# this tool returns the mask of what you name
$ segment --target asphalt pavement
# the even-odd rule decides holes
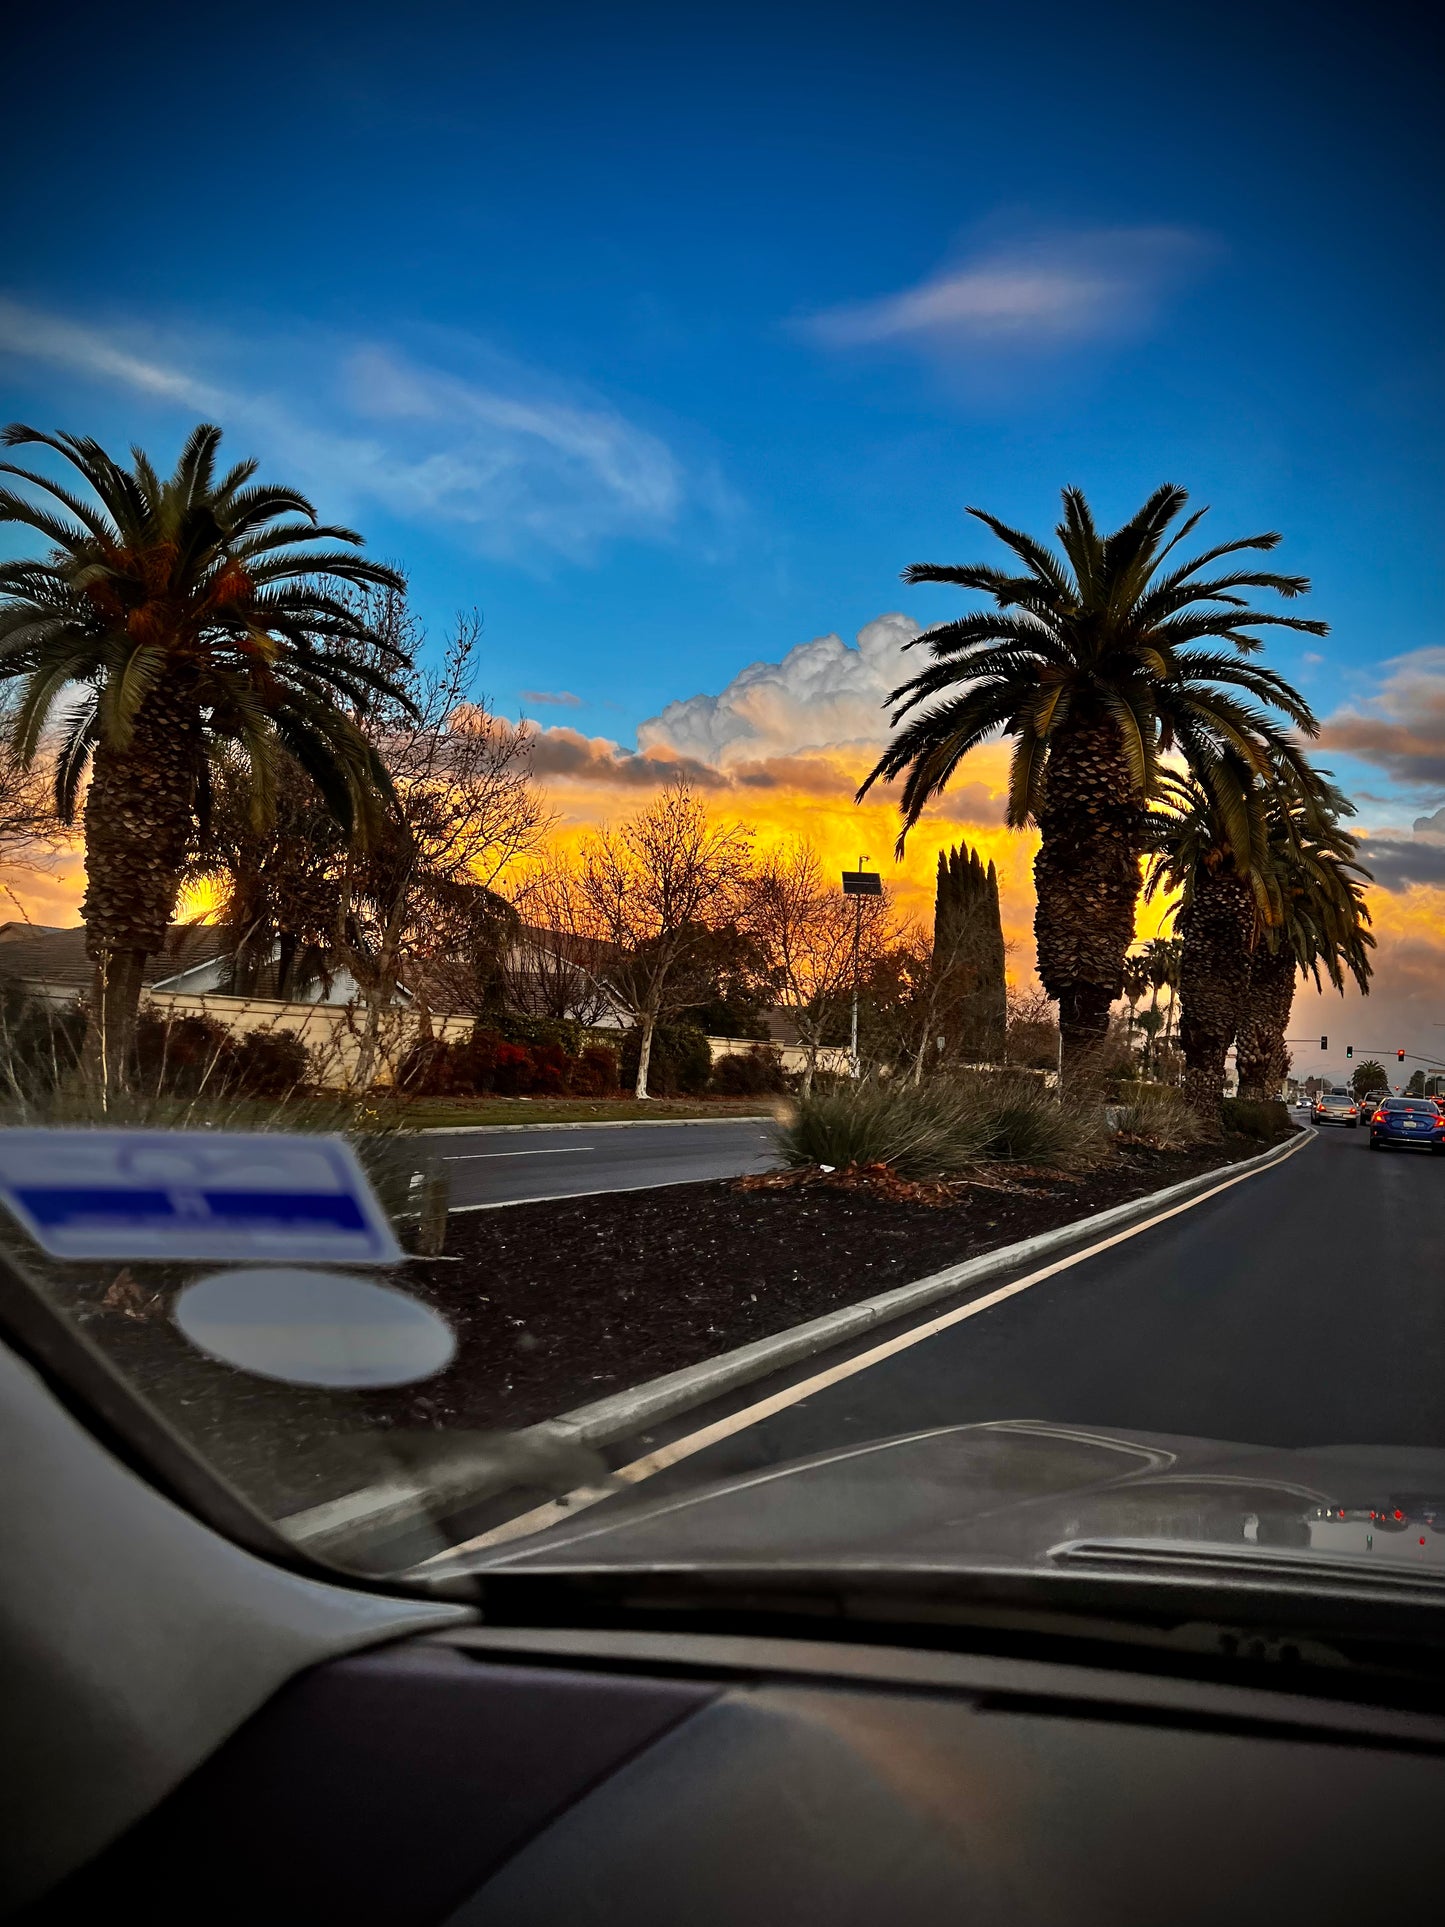
[[[1036,1419],[1286,1447],[1326,1444],[1445,1445],[1445,1158],[1420,1150],[1371,1153],[1367,1129],[1325,1128],[1288,1160],[969,1319],[782,1409],[651,1478],[634,1495],[650,1499],[714,1478],[927,1427],[1003,1418]],[[647,1441],[653,1448],[815,1375],[921,1320],[916,1316],[658,1429]]]
[[[745,1118],[572,1127],[481,1130],[430,1135],[430,1147],[449,1173],[451,1208],[488,1206],[728,1178],[771,1168],[777,1161],[769,1123]]]

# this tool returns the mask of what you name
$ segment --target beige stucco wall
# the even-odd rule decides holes
[[[316,1081],[330,1088],[345,1088],[353,1081],[361,1046],[366,1011],[359,1005],[325,1005],[192,992],[147,992],[145,1003],[164,1016],[204,1015],[224,1025],[233,1035],[242,1036],[255,1031],[285,1031],[297,1035],[312,1053]],[[385,1012],[379,1044],[379,1082],[389,1082],[402,1057],[417,1037],[423,1020],[415,1011],[396,1009]],[[429,1020],[432,1034],[447,1042],[467,1039],[476,1020],[472,1015],[432,1015]]]
[[[790,1073],[800,1073],[806,1068],[807,1052],[799,1046],[767,1044],[767,1040],[709,1037],[708,1041],[714,1062],[723,1056],[746,1053],[759,1044],[777,1051],[781,1057],[784,1070]],[[850,1065],[849,1051],[844,1047],[822,1047],[817,1054],[816,1069],[841,1075],[848,1072]]]

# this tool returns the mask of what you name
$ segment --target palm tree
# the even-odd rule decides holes
[[[1165,988],[1169,988],[1170,996],[1164,1042],[1166,1050],[1172,1047],[1173,1026],[1176,1017],[1177,992],[1181,962],[1181,945],[1177,937],[1156,937],[1145,944],[1143,951],[1151,994],[1149,1017],[1149,1067],[1152,1073],[1157,1071],[1157,1046],[1154,1040],[1160,1027],[1158,1008],[1159,992]]]
[[[1128,1005],[1128,1019],[1127,1034],[1131,1045],[1137,1022],[1136,1012],[1138,1003],[1150,986],[1150,977],[1148,963],[1143,953],[1130,952],[1123,960],[1122,973],[1122,988],[1124,997]]]
[[[1180,893],[1175,925],[1181,942],[1178,984],[1186,1100],[1208,1124],[1219,1126],[1226,1053],[1235,1035],[1249,980],[1256,931],[1273,915],[1264,860],[1266,840],[1266,791],[1250,767],[1237,761],[1220,773],[1233,776],[1231,807],[1222,810],[1198,776],[1163,773],[1160,804],[1148,821],[1150,852],[1146,890],[1150,898],[1161,890]]]
[[[72,820],[85,773],[91,772],[84,806],[87,950],[96,967],[91,1051],[109,1086],[124,1070],[146,959],[165,939],[189,849],[207,812],[210,762],[229,744],[245,760],[257,822],[270,817],[279,752],[295,758],[348,833],[366,830],[390,788],[383,764],[351,719],[380,693],[395,694],[391,672],[405,662],[371,627],[344,589],[402,586],[396,571],[350,553],[362,539],[349,529],[321,525],[309,500],[291,488],[253,483],[257,463],[243,460],[216,478],[220,429],[202,423],[189,435],[172,476],[164,481],[138,447],[124,468],[94,440],[13,425],[3,433],[6,445],[44,444],[70,462],[97,501],[10,462],[0,466],[51,499],[43,503],[0,489],[0,522],[25,525],[50,545],[46,558],[0,564],[0,678],[21,682],[12,740],[27,760],[61,704],[55,795],[62,818]]]
[[[934,662],[891,694],[895,734],[859,792],[908,772],[900,800],[904,821],[900,842],[972,749],[1000,731],[1014,739],[1007,821],[1015,827],[1038,824],[1036,937],[1040,978],[1059,1006],[1066,1080],[1087,1076],[1105,1035],[1133,931],[1148,800],[1158,792],[1161,752],[1177,751],[1211,794],[1228,759],[1263,770],[1270,755],[1295,754],[1270,711],[1312,735],[1317,726],[1303,698],[1281,677],[1246,660],[1262,646],[1251,630],[1270,625],[1324,635],[1325,623],[1253,610],[1239,591],[1266,589],[1290,599],[1308,590],[1306,579],[1249,568],[1207,577],[1203,572],[1226,555],[1274,549],[1281,538],[1272,532],[1220,544],[1186,561],[1167,561],[1203,517],[1196,511],[1169,535],[1188,498],[1184,489],[1164,485],[1118,532],[1102,537],[1081,491],[1064,490],[1059,553],[977,509],[970,509],[1022,562],[1022,573],[984,565],[915,565],[904,572],[905,582],[945,582],[990,596],[994,606],[945,623],[915,639]]]
[[[1371,970],[1368,952],[1374,946],[1364,894],[1370,874],[1357,862],[1357,840],[1341,827],[1340,819],[1356,811],[1325,772],[1315,772],[1308,788],[1285,777],[1274,785],[1267,802],[1265,861],[1269,878],[1270,915],[1257,929],[1235,1042],[1240,1096],[1265,1099],[1279,1095],[1289,1063],[1285,1040],[1299,970],[1307,971],[1320,988],[1322,971],[1342,993],[1347,972],[1367,995]]]

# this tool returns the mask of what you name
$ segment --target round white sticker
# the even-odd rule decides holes
[[[227,1364],[277,1381],[337,1388],[377,1387],[404,1384],[435,1375],[451,1361],[455,1350],[454,1333],[437,1313],[403,1291],[350,1274],[277,1267],[226,1271],[199,1280],[180,1293],[173,1310],[174,1323],[196,1348]]]

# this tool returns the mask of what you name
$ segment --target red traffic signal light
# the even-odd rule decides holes
[[[1402,1062],[1404,1061],[1406,1054],[1405,1049],[1397,1049],[1397,1059]]]

